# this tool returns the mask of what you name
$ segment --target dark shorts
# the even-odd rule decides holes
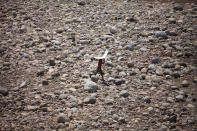
[[[97,68],[97,70],[91,72],[95,75],[98,73],[102,75],[103,77],[104,73],[102,70],[102,69]]]

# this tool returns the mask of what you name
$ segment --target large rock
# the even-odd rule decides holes
[[[88,79],[85,81],[84,90],[89,92],[91,92],[89,93],[96,92],[98,89],[98,85],[94,82]]]

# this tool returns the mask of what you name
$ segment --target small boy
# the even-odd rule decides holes
[[[90,79],[92,75],[97,75],[95,74],[100,73],[101,77],[102,75],[102,80],[105,81],[104,78],[104,72],[103,72],[101,67],[103,66],[101,65],[105,63],[105,59],[99,59],[98,64],[97,70],[92,73],[94,74],[90,74]]]

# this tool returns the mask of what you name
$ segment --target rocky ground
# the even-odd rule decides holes
[[[96,131],[107,130],[132,131],[151,130],[160,131],[193,131],[197,130],[197,25],[197,1],[191,0],[186,2],[182,0],[173,1],[135,0],[13,0],[0,0],[0,94],[0,130],[4,131],[13,130],[43,130]],[[106,82],[102,82],[101,77],[98,75],[89,79],[89,73],[96,68],[97,62],[92,58],[102,55],[106,48],[110,50],[104,68]]]

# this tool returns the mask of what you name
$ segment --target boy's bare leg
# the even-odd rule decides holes
[[[104,80],[105,82],[104,77],[104,73],[101,69],[99,72],[101,74],[103,82]]]

